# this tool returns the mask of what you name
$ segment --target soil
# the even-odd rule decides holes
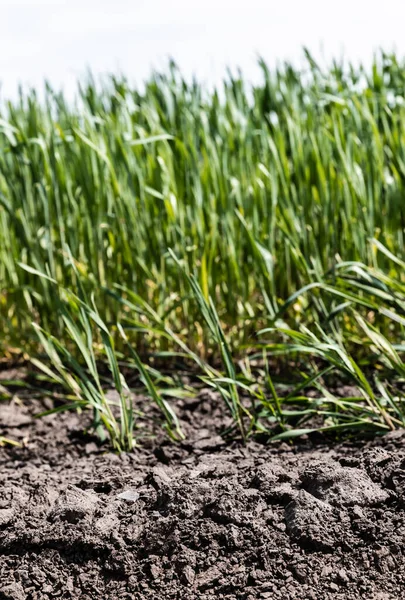
[[[150,599],[206,600],[214,598],[235,600],[282,599],[322,600],[335,599],[395,600],[405,598],[405,431],[398,431],[373,441],[334,444],[307,440],[293,446],[285,444],[274,445],[225,443],[218,433],[226,420],[215,395],[203,390],[197,398],[178,401],[178,410],[188,441],[175,446],[160,435],[144,439],[141,446],[131,454],[115,455],[83,432],[83,416],[61,413],[41,419],[32,418],[43,406],[35,399],[0,404],[0,434],[22,441],[22,446],[0,448],[0,599],[18,600],[79,599],[83,600]]]

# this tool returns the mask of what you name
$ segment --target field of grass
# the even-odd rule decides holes
[[[92,408],[97,432],[108,435],[116,450],[133,447],[135,418],[125,375],[132,368],[161,411],[167,433],[176,440],[182,436],[170,398],[191,392],[178,375],[180,366],[193,370],[201,383],[213,387],[230,409],[236,434],[291,437],[316,428],[332,432],[385,431],[405,424],[403,343],[405,319],[405,65],[396,56],[379,54],[368,69],[335,63],[327,70],[320,69],[309,55],[302,73],[288,64],[272,72],[262,63],[263,84],[252,87],[241,78],[229,75],[222,88],[211,93],[197,82],[187,83],[173,64],[166,74],[153,76],[139,92],[124,79],[112,77],[101,85],[90,80],[83,84],[74,105],[47,87],[45,99],[23,92],[18,101],[2,104],[0,117],[0,349],[11,360],[21,354],[42,370],[44,378],[64,387],[69,407]],[[107,364],[119,396],[118,408],[111,405],[105,394]],[[337,382],[353,384],[354,396],[342,398],[335,392]]]

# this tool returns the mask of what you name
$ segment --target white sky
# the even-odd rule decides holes
[[[317,58],[346,56],[355,61],[369,61],[375,48],[382,47],[387,50],[397,49],[405,57],[405,0],[244,0],[0,0],[0,77],[2,98],[13,96],[19,82],[40,87],[45,77],[58,86],[62,85],[69,94],[73,93],[75,80],[89,67],[97,74],[122,71],[133,81],[142,82],[153,68],[165,68],[168,56],[173,56],[187,77],[194,73],[201,79],[210,83],[218,83],[227,66],[240,66],[250,80],[257,78],[257,54],[261,55],[271,64],[287,58],[297,63],[302,56],[301,48],[305,44]]]

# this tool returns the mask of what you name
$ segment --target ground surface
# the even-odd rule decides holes
[[[139,451],[119,457],[104,450],[82,434],[82,423],[75,414],[61,414],[34,421],[31,414],[39,409],[38,402],[1,404],[0,432],[24,441],[25,448],[0,448],[0,598],[13,600],[67,598],[86,600],[157,599],[202,600],[214,598],[241,599],[343,599],[392,600],[405,598],[405,432],[396,432],[374,442],[340,445],[304,443],[299,447],[225,444],[217,433],[221,415],[214,396],[202,392],[197,400],[185,400],[179,414],[188,435],[188,442],[176,447],[160,439],[146,441]]]

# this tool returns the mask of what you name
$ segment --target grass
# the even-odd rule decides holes
[[[91,407],[95,429],[118,450],[134,447],[135,418],[121,363],[130,362],[160,412],[168,434],[175,440],[183,437],[171,404],[159,390],[161,378],[154,361],[176,356],[193,363],[201,380],[219,393],[231,413],[235,432],[245,439],[254,434],[289,438],[314,429],[339,432],[384,431],[404,424],[402,381],[405,375],[403,334],[405,321],[404,245],[405,139],[405,64],[396,55],[378,54],[369,69],[336,63],[322,70],[307,52],[306,68],[301,72],[287,64],[271,72],[262,61],[262,84],[251,87],[242,78],[229,75],[220,89],[210,93],[197,82],[186,83],[173,63],[166,74],[152,76],[140,92],[124,78],[111,77],[101,85],[90,79],[80,87],[76,103],[71,104],[47,85],[44,102],[33,92],[22,92],[18,101],[3,103],[0,114],[0,344],[6,356],[26,355],[69,393],[74,407]],[[98,368],[99,362],[107,364],[120,399],[117,407],[109,404]],[[353,398],[340,398],[331,390],[338,379],[353,383],[357,391]],[[288,373],[289,388],[283,387],[283,370]]]

